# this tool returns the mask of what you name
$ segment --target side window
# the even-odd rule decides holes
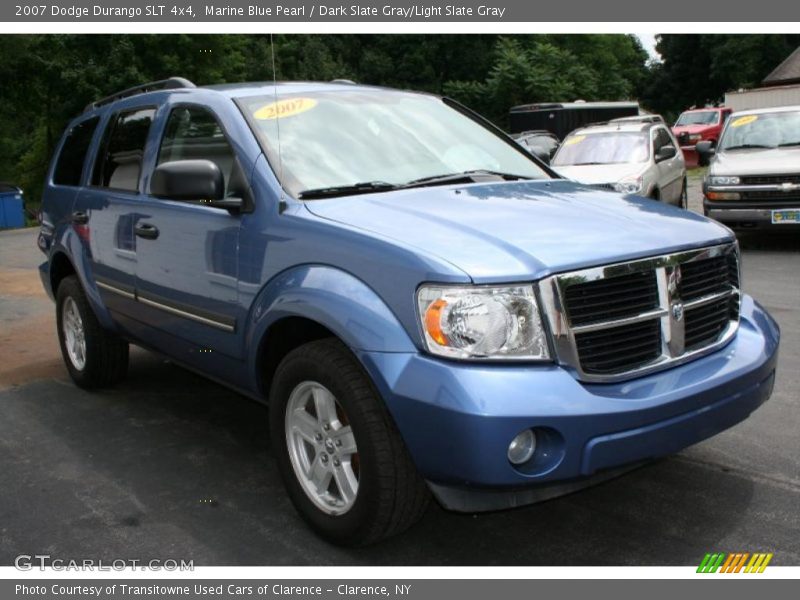
[[[93,175],[92,185],[128,191],[137,191],[146,141],[155,112],[152,108],[123,112],[112,119],[106,131],[102,151],[98,156]]]
[[[242,174],[232,148],[214,115],[201,107],[177,107],[170,113],[158,157],[158,164],[172,161],[205,159],[214,162],[223,174],[227,196],[240,192],[242,188]]]
[[[55,166],[53,176],[53,183],[57,185],[72,186],[80,186],[81,178],[86,155],[99,121],[99,117],[94,117],[76,125],[68,132]]]
[[[670,137],[664,128],[659,128],[655,130],[653,146],[654,144],[654,152],[658,152],[662,147],[673,143]]]

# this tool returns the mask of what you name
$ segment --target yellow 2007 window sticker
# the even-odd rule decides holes
[[[587,136],[575,136],[567,139],[564,143],[565,146],[573,145],[582,142],[585,138]]]
[[[754,122],[759,119],[757,115],[746,115],[736,119],[731,123],[731,127],[740,127]]]
[[[271,103],[260,108],[254,112],[254,117],[259,120],[268,120],[293,116],[305,112],[314,108],[318,103],[316,99],[299,97],[300,98],[291,98]]]

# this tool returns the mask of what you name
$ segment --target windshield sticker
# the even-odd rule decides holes
[[[757,115],[747,115],[738,118],[731,123],[731,127],[740,127],[754,122],[759,119]]]
[[[318,103],[316,99],[302,98],[292,98],[271,103],[260,108],[254,112],[254,117],[259,120],[269,120],[293,116],[307,111],[313,109]]]
[[[585,136],[573,136],[575,137],[568,138],[564,143],[565,146],[573,145],[581,142],[587,137]]]

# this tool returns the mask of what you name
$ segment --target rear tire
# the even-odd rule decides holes
[[[86,389],[95,389],[113,385],[124,379],[127,373],[129,354],[129,347],[127,342],[115,334],[104,329],[98,321],[76,276],[72,275],[64,278],[58,287],[56,297],[57,327],[60,347],[65,364],[72,380],[80,387]]]
[[[366,545],[397,534],[410,527],[423,515],[429,500],[428,488],[413,464],[402,439],[384,405],[361,366],[342,343],[333,338],[308,343],[290,352],[278,366],[272,384],[269,404],[271,440],[283,480],[295,508],[317,534],[333,543],[341,545]]]

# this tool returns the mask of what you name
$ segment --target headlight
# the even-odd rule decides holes
[[[614,184],[615,191],[625,194],[634,194],[639,193],[642,189],[643,181],[642,177],[632,178],[624,179]]]
[[[549,359],[549,353],[537,303],[531,286],[476,287],[464,286],[424,286],[419,289],[417,297],[419,315],[428,351],[434,354],[452,358],[466,359]]]
[[[711,176],[708,181],[709,185],[736,185],[740,184],[740,178],[736,176]]]

